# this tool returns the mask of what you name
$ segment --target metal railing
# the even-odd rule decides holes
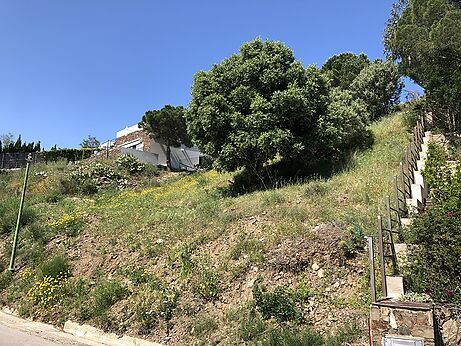
[[[417,121],[413,134],[411,142],[407,147],[404,156],[404,160],[400,162],[399,175],[393,176],[393,190],[391,195],[386,195],[385,200],[385,208],[384,223],[381,214],[377,218],[377,238],[380,273],[382,284],[382,292],[385,297],[387,294],[387,288],[386,275],[390,274],[395,275],[399,273],[395,248],[395,239],[402,240],[402,219],[409,217],[409,209],[407,203],[407,199],[411,198],[411,187],[415,182],[414,172],[418,169],[418,163],[423,142],[425,130],[424,117]],[[423,200],[423,204],[423,208],[425,204],[425,200]],[[390,267],[392,273],[388,273]]]

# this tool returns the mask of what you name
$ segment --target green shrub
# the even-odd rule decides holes
[[[140,173],[144,171],[146,167],[147,166],[132,155],[123,155],[119,157],[118,157],[116,161],[116,163],[119,167],[124,169],[131,175]]]
[[[215,269],[211,267],[208,263],[198,263],[193,275],[191,278],[192,286],[193,293],[198,297],[206,301],[212,301],[216,300],[219,296],[222,290],[221,281],[218,274]]]
[[[126,288],[122,284],[117,281],[113,280],[106,280],[108,281],[103,281],[98,284],[94,292],[94,298],[95,298],[93,310],[93,316],[101,316],[114,304],[118,301],[124,298],[128,292]]]
[[[341,249],[345,257],[350,258],[354,256],[359,252],[363,250],[365,245],[364,234],[363,230],[360,226],[357,225],[353,226],[349,226],[347,230],[348,230],[348,238],[340,243]]]
[[[17,216],[19,208],[19,200],[12,198],[8,198],[10,199],[0,200],[0,216],[1,214],[0,223],[0,234],[6,234],[14,231],[16,224],[17,220]],[[24,205],[22,212],[20,224],[21,227],[32,223],[36,217],[36,214],[32,208],[27,205]]]
[[[263,286],[261,276],[255,282],[252,290],[256,308],[261,314],[264,319],[275,318],[278,322],[297,321],[302,321],[302,314],[300,310],[296,305],[296,296],[294,291],[287,287],[282,286],[278,287],[272,292],[268,292],[265,286]]]
[[[408,281],[410,291],[429,294],[433,300],[441,302],[461,302],[461,268],[460,264],[461,252],[461,211],[448,211],[437,207],[433,207],[414,220],[406,235],[406,242],[419,245],[411,249],[408,257],[408,263],[405,269],[405,276]]]
[[[294,330],[283,328],[273,328],[269,330],[268,334],[262,342],[261,344],[265,346],[317,346],[324,345],[324,340],[322,336],[313,331],[309,327],[302,330]]]
[[[92,163],[80,165],[71,173],[71,179],[75,181],[77,185],[77,191],[81,193],[90,194],[97,192],[98,189],[108,186],[117,184],[122,177],[107,163],[95,162],[97,163]]]
[[[70,266],[67,259],[64,255],[57,255],[42,264],[39,271],[41,277],[48,276],[52,278],[56,278],[59,276],[65,275],[70,276]]]

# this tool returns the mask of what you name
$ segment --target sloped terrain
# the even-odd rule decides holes
[[[120,333],[142,336],[168,345],[197,344],[278,344],[277,340],[292,340],[292,344],[321,345],[366,344],[366,319],[369,295],[367,257],[360,249],[362,235],[374,233],[375,217],[383,203],[383,197],[391,188],[392,177],[396,172],[408,137],[400,115],[392,115],[371,126],[376,140],[372,149],[356,153],[347,167],[331,177],[305,180],[274,189],[233,196],[228,193],[235,175],[209,171],[187,175],[179,174],[157,176],[152,173],[134,176],[122,185],[124,189],[106,188],[92,195],[68,194],[66,183],[75,167],[62,164],[33,167],[17,262],[19,270],[12,275],[6,269],[12,238],[10,219],[18,200],[21,184],[21,172],[0,174],[2,217],[0,297],[1,303],[16,308],[21,315],[60,324],[69,318]]]

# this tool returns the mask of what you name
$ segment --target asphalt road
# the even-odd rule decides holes
[[[73,346],[88,346],[88,345],[76,340],[73,336],[65,333],[49,325],[30,321],[26,321],[11,315],[0,312],[0,346],[60,346],[64,345]]]

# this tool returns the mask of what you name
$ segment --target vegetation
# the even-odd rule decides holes
[[[457,131],[461,128],[460,118],[461,114],[461,63],[461,36],[459,28],[461,27],[461,6],[458,1],[446,0],[399,0],[394,7],[386,29],[384,38],[385,46],[389,56],[399,63],[402,73],[410,77],[425,89],[429,109],[437,126],[450,132]]]
[[[26,142],[22,142],[21,136],[20,134],[15,142],[13,136],[10,132],[6,134],[0,135],[0,153],[13,153],[24,152],[28,153],[33,152],[41,152],[41,145],[39,140],[37,143],[32,142],[28,143]]]
[[[96,137],[89,135],[87,135],[89,136],[81,141],[83,142],[79,145],[83,148],[97,149],[100,145],[100,142]]]
[[[199,172],[194,174],[164,173],[155,176],[148,167],[132,175],[128,173],[132,165],[109,160],[97,164],[83,163],[72,165],[62,162],[32,165],[26,207],[31,213],[21,228],[16,262],[20,270],[12,274],[6,269],[13,235],[12,228],[5,227],[0,238],[0,302],[16,308],[21,315],[60,324],[69,318],[102,327],[113,332],[145,335],[159,342],[168,336],[173,343],[197,342],[231,344],[278,343],[283,338],[297,342],[310,338],[326,345],[357,336],[357,328],[364,329],[369,300],[368,280],[363,265],[366,257],[360,250],[359,238],[374,231],[374,217],[384,195],[388,192],[408,137],[400,115],[385,118],[371,126],[375,141],[372,148],[352,155],[348,167],[334,175],[294,181],[270,190],[253,192],[235,196],[228,193],[238,173]],[[12,219],[19,202],[23,170],[0,174],[0,208],[11,209]],[[321,311],[330,311],[344,322],[351,320],[344,328],[345,332],[329,330],[324,322],[312,328],[313,318],[327,319]],[[331,257],[329,261],[314,256],[307,259],[322,264],[323,278],[293,253],[279,253],[284,247],[302,254],[322,253]],[[90,195],[75,188],[78,184],[74,176],[83,166],[88,170],[87,181],[102,182]],[[112,172],[125,177],[128,182],[121,191],[116,178],[109,184],[102,183]],[[286,258],[298,261],[281,275],[279,263]],[[316,250],[297,248],[301,238]],[[316,233],[313,228],[320,224],[329,225]],[[330,234],[341,240],[331,246]],[[319,335],[320,331],[334,334],[331,338]],[[315,304],[320,310],[310,310]],[[327,237],[322,244],[319,237]],[[259,275],[264,281],[255,281]]]
[[[216,167],[230,172],[244,167],[247,174],[263,181],[271,167],[277,169],[294,163],[299,165],[294,172],[307,162],[312,165],[322,159],[328,160],[341,158],[359,145],[369,144],[367,126],[371,117],[375,119],[387,112],[398,96],[400,91],[397,87],[399,75],[391,62],[382,63],[378,61],[370,64],[365,56],[354,57],[346,54],[330,59],[321,70],[313,66],[305,68],[296,60],[292,51],[281,43],[257,39],[241,45],[240,52],[215,65],[207,72],[201,71],[196,73],[192,93],[192,99],[187,112],[188,131],[201,150],[216,159]],[[330,90],[332,86],[347,85],[354,76],[352,89]],[[355,71],[346,72],[349,64],[354,65]]]
[[[407,231],[406,242],[419,245],[412,249],[408,258],[408,265],[406,269],[410,288],[414,292],[429,294],[432,299],[439,302],[461,302],[461,273],[459,262],[461,255],[461,166],[457,164],[454,172],[447,161],[449,157],[447,151],[439,145],[433,144],[429,146],[427,163],[423,173],[430,189],[430,196],[434,205],[427,211],[415,219],[411,226]]]
[[[165,144],[167,149],[166,157],[167,159],[167,167],[170,172],[172,168],[171,163],[171,146],[177,147],[183,144],[189,147],[193,146],[187,133],[184,113],[186,112],[182,106],[175,107],[170,105],[166,105],[160,110],[149,111],[145,112],[139,125],[148,132],[150,136],[160,142]]]

